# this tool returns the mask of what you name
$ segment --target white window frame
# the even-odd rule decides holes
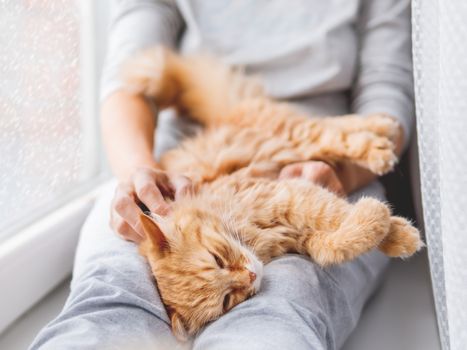
[[[70,200],[61,207],[50,212],[42,218],[16,232],[0,243],[0,283],[2,291],[0,301],[0,334],[4,330],[67,277],[72,272],[73,260],[80,229],[102,187],[104,164],[99,138],[98,115],[99,102],[98,97],[99,80],[98,75],[102,62],[98,45],[105,43],[103,32],[106,30],[107,1],[77,0],[80,11],[81,48],[80,52],[82,101],[81,122],[83,129],[83,149],[85,169],[82,176],[91,180],[83,188],[84,193]],[[97,21],[99,12],[99,24]]]

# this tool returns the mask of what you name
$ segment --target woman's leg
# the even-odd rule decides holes
[[[142,350],[149,349],[181,349],[183,345],[177,345],[171,331],[170,324],[147,265],[142,257],[138,254],[136,245],[121,239],[110,229],[109,223],[110,203],[114,193],[115,183],[104,191],[92,210],[83,227],[76,255],[70,294],[62,312],[39,333],[31,346],[30,350],[68,349],[94,349]],[[185,136],[195,131],[196,125],[175,117],[174,113],[163,113],[158,128],[158,151],[162,152],[175,146]]]
[[[160,300],[146,263],[138,253],[135,245],[119,238],[109,227],[110,202],[113,195],[114,186],[109,186],[97,202],[83,227],[77,252],[70,294],[62,312],[39,333],[30,349],[34,350],[63,349],[93,349],[177,349],[171,331],[165,310]]]
[[[304,256],[288,255],[277,259],[265,266],[265,273],[260,292],[254,297],[239,305],[224,316],[207,327],[194,342],[194,349],[206,350],[243,349],[254,350],[258,349],[276,350],[291,349],[298,350],[339,349],[355,326],[366,301],[374,291],[388,262],[388,258],[376,250],[351,262],[330,268],[320,268]],[[384,199],[383,187],[376,182],[351,197],[355,200],[363,195]]]

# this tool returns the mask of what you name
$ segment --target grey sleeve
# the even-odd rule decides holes
[[[387,113],[397,118],[403,127],[405,136],[404,150],[408,143],[414,123],[414,99],[412,66],[411,43],[410,0],[362,0],[360,11],[358,27],[360,38],[360,50],[359,65],[356,78],[352,92],[352,112],[363,114],[375,113]]]
[[[183,21],[174,1],[160,0],[110,0],[111,14],[106,58],[101,79],[100,100],[102,101],[112,93],[120,88],[123,85],[119,78],[119,69],[121,64],[130,56],[137,51],[160,44],[170,47],[173,47],[176,43],[177,37],[183,26]]]

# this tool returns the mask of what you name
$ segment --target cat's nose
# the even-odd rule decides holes
[[[253,283],[256,279],[257,275],[256,277],[256,273],[249,271],[250,284],[251,283]]]

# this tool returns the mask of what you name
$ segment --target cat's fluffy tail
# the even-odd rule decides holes
[[[180,56],[162,47],[158,47],[141,52],[130,59],[123,67],[123,80],[130,91],[147,96],[154,99],[159,108],[175,107],[182,113],[206,125],[225,121],[240,101],[251,98],[264,97],[265,93],[260,83],[254,79],[245,77],[237,70],[226,66],[211,57],[205,55],[191,56]]]

